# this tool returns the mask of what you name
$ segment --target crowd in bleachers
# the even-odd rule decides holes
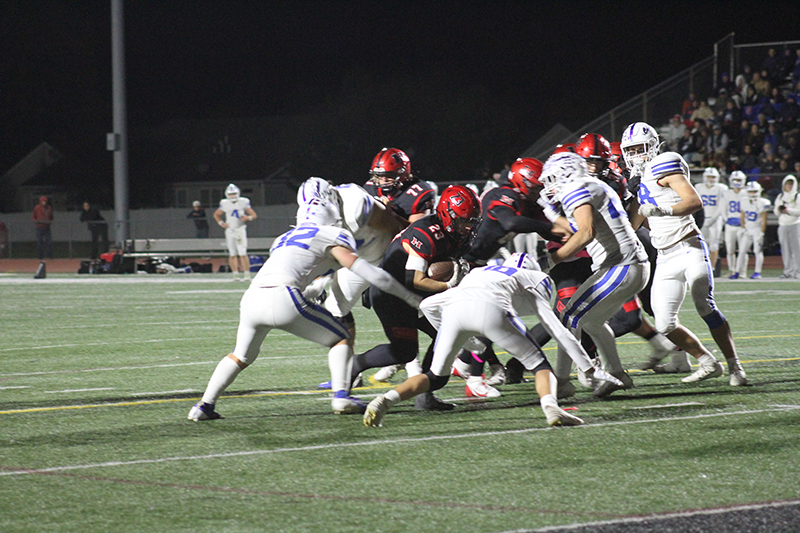
[[[792,173],[800,176],[800,48],[793,50],[787,47],[781,52],[772,47],[757,70],[746,64],[733,79],[723,71],[715,89],[703,97],[691,92],[669,124],[661,129],[662,136],[671,150],[680,153],[693,168],[717,167],[721,175],[727,175],[734,170],[741,170],[748,176],[748,180],[758,180],[766,191],[778,190],[782,176]]]

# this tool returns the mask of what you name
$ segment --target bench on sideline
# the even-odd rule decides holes
[[[124,257],[151,257],[158,256],[195,257],[229,256],[225,238],[209,238],[203,239],[191,238],[183,239],[130,239],[125,242],[123,253]],[[275,239],[274,237],[263,237],[261,238],[248,238],[248,255],[252,253],[268,253]]]

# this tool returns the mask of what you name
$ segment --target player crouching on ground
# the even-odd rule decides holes
[[[425,299],[419,308],[425,316],[438,330],[432,365],[428,372],[410,378],[393,390],[378,396],[370,402],[364,415],[364,425],[376,427],[381,426],[383,418],[390,408],[399,402],[428,391],[441,389],[448,381],[453,363],[460,349],[472,336],[482,335],[509,352],[527,368],[535,373],[535,384],[542,408],[551,426],[584,424],[582,420],[567,413],[559,407],[556,399],[557,381],[546,358],[539,347],[526,333],[526,328],[518,315],[538,315],[543,322],[553,329],[553,336],[560,342],[583,353],[587,366],[591,364],[577,341],[560,323],[551,308],[552,282],[547,275],[539,271],[535,260],[526,254],[514,254],[501,265],[484,267],[471,271],[457,287]],[[594,374],[598,377],[606,374],[597,368]]]
[[[270,250],[270,257],[260,270],[243,296],[240,305],[240,318],[235,349],[219,363],[211,377],[201,401],[191,409],[188,419],[196,421],[222,418],[215,410],[216,401],[242,370],[255,361],[266,336],[273,328],[281,329],[302,338],[330,347],[329,360],[334,396],[331,407],[336,414],[363,412],[365,403],[350,396],[350,369],[354,352],[348,342],[350,334],[346,326],[325,309],[303,298],[303,289],[318,276],[343,267],[348,268],[371,284],[395,296],[413,308],[417,308],[421,299],[384,271],[370,264],[355,253],[356,243],[351,232],[341,227],[340,199],[336,190],[324,181],[325,193],[299,208],[297,227],[278,237]]]

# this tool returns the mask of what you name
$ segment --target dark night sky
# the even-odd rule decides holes
[[[713,53],[713,43],[735,31],[737,44],[800,39],[800,4],[795,1],[644,2],[420,1],[239,1],[135,0],[125,4],[129,127],[132,133],[174,119],[247,117],[330,112],[368,99],[375,122],[367,112],[363,127],[375,140],[357,151],[360,169],[382,145],[417,146],[431,159],[457,161],[459,170],[512,158],[558,121],[573,129]],[[110,191],[112,155],[105,151],[105,133],[111,129],[110,2],[96,0],[4,0],[0,5],[0,176],[43,140],[65,152],[64,174],[77,189]],[[448,122],[484,130],[485,135],[453,135]],[[471,107],[482,108],[482,122],[471,123],[459,115]]]

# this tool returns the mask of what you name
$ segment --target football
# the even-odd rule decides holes
[[[437,262],[431,264],[428,269],[428,277],[437,281],[449,281],[455,272],[456,264],[452,261],[443,261]]]

